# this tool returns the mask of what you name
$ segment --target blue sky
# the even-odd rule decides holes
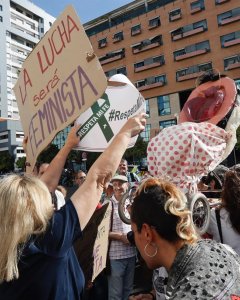
[[[43,9],[50,14],[56,17],[62,12],[67,5],[72,4],[77,12],[78,16],[80,17],[81,23],[85,23],[104,14],[133,1],[128,0],[72,0],[71,2],[64,0],[32,0],[32,2]]]

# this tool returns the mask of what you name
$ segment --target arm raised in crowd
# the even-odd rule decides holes
[[[58,185],[61,175],[64,166],[68,155],[73,148],[79,144],[80,138],[77,134],[78,129],[79,131],[80,125],[77,126],[73,126],[70,131],[67,138],[65,145],[60,149],[58,153],[53,159],[50,163],[46,171],[42,174],[40,178],[47,186],[50,192],[56,191],[55,190]],[[26,153],[26,148],[27,138],[25,138],[23,143],[23,147]],[[26,166],[26,171],[28,174],[28,170]]]
[[[55,190],[57,186],[58,186],[61,175],[68,155],[73,148],[77,146],[80,140],[80,138],[77,134],[78,129],[79,131],[80,125],[76,126],[73,126],[70,131],[67,138],[65,145],[62,147],[58,153],[50,163],[49,166],[46,171],[40,178],[47,186],[50,192],[56,191]]]
[[[87,177],[85,181],[73,195],[71,199],[77,211],[81,227],[82,231],[83,230],[93,213],[99,201],[103,191],[104,186],[106,186],[112,177],[115,173],[117,169],[121,159],[129,143],[131,138],[139,133],[144,130],[146,122],[146,114],[142,113],[142,114],[136,116],[129,119],[116,136],[108,147],[100,156],[93,165],[89,171]]]

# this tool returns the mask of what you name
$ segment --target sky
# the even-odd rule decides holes
[[[132,0],[74,0],[70,1],[64,0],[30,0],[35,4],[44,10],[48,13],[56,17],[64,10],[67,5],[72,4],[75,9],[80,19],[82,24],[92,20],[102,15],[120,7],[128,3],[132,2]]]

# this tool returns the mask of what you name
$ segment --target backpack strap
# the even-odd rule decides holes
[[[220,209],[215,209],[215,212],[217,224],[220,237],[221,243],[223,243],[222,229],[221,226],[220,213]]]

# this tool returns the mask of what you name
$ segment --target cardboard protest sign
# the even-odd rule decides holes
[[[110,224],[110,219],[111,215],[112,205],[108,203],[108,206],[106,211],[101,222],[98,227],[97,237],[96,238],[93,251],[94,260],[93,269],[92,282],[97,277],[106,266],[107,255],[109,238]]]
[[[14,90],[16,96],[21,120],[25,136],[28,136],[27,152],[29,161],[33,169],[38,154],[50,143],[57,133],[71,123],[84,111],[89,107],[102,95],[106,88],[107,82],[105,75],[97,58],[93,52],[93,49],[76,13],[72,6],[68,6],[65,10],[54,23],[50,29],[36,46],[24,63]]]
[[[106,264],[107,253],[108,247],[108,238],[110,227],[110,221],[112,206],[110,203],[105,203],[101,208],[96,210],[86,226],[83,231],[82,238],[76,240],[74,244],[75,253],[83,271],[86,283],[94,280],[101,271],[105,268]]]
[[[109,80],[109,84],[105,92],[97,102],[96,102],[76,120],[76,123],[82,125],[79,132],[81,139],[77,149],[84,151],[101,152],[105,150],[115,134],[117,134],[128,118],[138,113],[146,111],[145,102],[143,97],[136,88],[129,80],[127,77],[121,74],[113,75]],[[137,136],[132,138],[127,148],[133,147],[137,139]]]

